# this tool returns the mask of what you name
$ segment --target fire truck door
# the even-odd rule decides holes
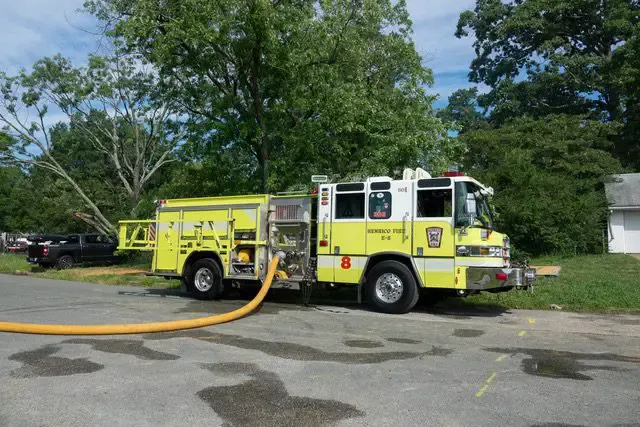
[[[369,183],[367,217],[367,254],[372,255],[384,252],[392,252],[410,254],[412,247],[412,213],[413,181],[393,181],[391,182],[375,182]]]
[[[427,287],[454,288],[454,245],[453,208],[453,189],[451,180],[447,178],[435,178],[417,180],[415,191],[414,221],[413,226],[413,254],[417,267],[421,274],[423,283]]]
[[[181,223],[180,224],[181,214],[180,210],[171,212],[160,212],[158,216],[158,229],[156,233],[157,244],[156,259],[156,270],[165,270],[176,271],[179,249],[179,238]]]
[[[338,283],[359,283],[366,260],[366,223],[365,214],[366,196],[364,183],[348,183],[346,184],[337,184],[334,189],[333,199],[331,239],[331,252],[333,256],[334,270],[334,281]]]

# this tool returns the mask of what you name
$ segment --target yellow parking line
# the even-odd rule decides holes
[[[500,362],[509,356],[505,354],[500,356],[496,359],[496,362]]]
[[[518,334],[519,337],[524,337],[526,335],[526,331],[525,330],[521,330]]]
[[[496,376],[497,375],[496,372],[493,372],[492,374],[486,381],[487,384],[490,384]]]
[[[485,384],[480,388],[476,394],[477,399],[478,398],[482,397],[484,393],[485,393],[488,388],[488,385]]]

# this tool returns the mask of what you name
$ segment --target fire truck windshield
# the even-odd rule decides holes
[[[487,196],[483,195],[480,188],[476,185],[470,182],[457,182],[456,185],[455,217],[456,227],[475,227],[493,229],[493,216],[488,203]]]

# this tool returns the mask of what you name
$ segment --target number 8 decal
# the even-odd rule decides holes
[[[347,256],[343,256],[341,260],[341,268],[344,269],[350,269],[351,267],[351,258]]]

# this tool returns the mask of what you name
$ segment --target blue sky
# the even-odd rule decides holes
[[[76,12],[82,5],[83,0],[0,0],[0,70],[12,74],[22,67],[29,67],[39,58],[61,53],[78,63],[82,62],[90,52],[100,52],[101,48],[100,38],[96,34],[96,25],[92,18]],[[456,89],[470,86],[467,80],[468,67],[474,55],[471,39],[459,40],[453,36],[459,13],[474,6],[475,0],[408,0],[408,6],[414,25],[414,40],[419,51],[423,56],[425,65],[433,69],[435,76],[435,84],[431,91],[440,95],[440,100],[436,103],[436,107],[445,106],[447,97]],[[63,117],[56,117],[52,114],[48,121],[54,122]]]

